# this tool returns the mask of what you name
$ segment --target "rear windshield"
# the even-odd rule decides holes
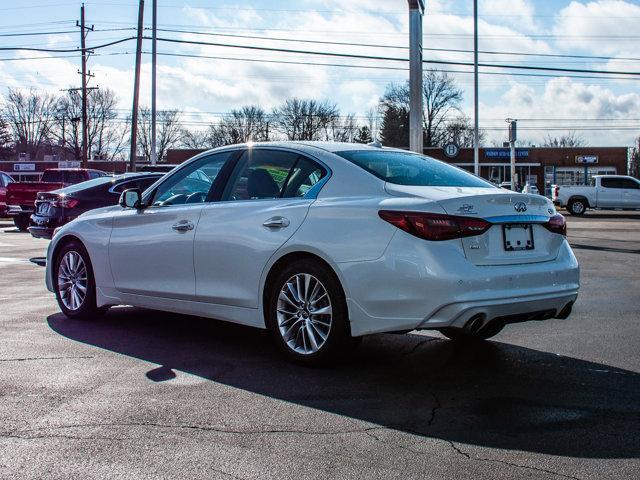
[[[95,179],[84,181],[55,191],[59,193],[70,194],[100,185],[114,183],[115,179],[112,177],[100,177]]]
[[[394,184],[412,186],[436,186],[495,188],[492,184],[459,168],[429,157],[408,152],[390,151],[355,150],[351,151],[335,152],[340,156],[364,169],[384,181]]]
[[[49,170],[44,172],[42,179],[43,182],[62,183],[76,183],[81,182],[88,178],[84,172],[80,171],[67,170],[57,171],[53,170]]]

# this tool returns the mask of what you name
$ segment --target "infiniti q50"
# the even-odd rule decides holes
[[[275,142],[224,147],[202,153],[172,171],[143,192],[134,189],[123,191],[119,205],[90,211],[56,231],[48,250],[46,281],[64,314],[71,318],[94,318],[114,305],[130,305],[224,320],[269,330],[281,352],[301,363],[320,363],[338,358],[366,334],[434,329],[453,339],[485,339],[497,334],[505,325],[521,321],[568,317],[579,290],[579,266],[566,238],[566,222],[546,197],[507,191],[452,165],[407,151],[354,144],[311,142]]]

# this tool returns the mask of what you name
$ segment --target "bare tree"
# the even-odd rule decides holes
[[[460,147],[465,147],[469,148],[474,146],[474,128],[469,117],[465,115],[461,115],[446,123],[444,130],[444,140],[443,144],[451,142],[456,144]],[[480,129],[479,132],[479,144],[483,145],[486,139],[486,135],[484,131]]]
[[[251,141],[268,141],[270,137],[270,117],[261,107],[252,105],[245,106],[237,110],[233,110],[222,118],[219,124],[212,124],[209,129],[208,136],[208,141],[210,146],[214,147],[231,144],[244,143]]]
[[[582,147],[587,145],[587,142],[581,137],[574,132],[571,131],[566,134],[559,137],[552,137],[549,135],[543,140],[542,146],[547,147],[565,148]]]
[[[88,125],[87,137],[88,145],[87,150],[93,158],[112,160],[121,154],[124,148],[126,128],[117,121],[117,110],[118,98],[113,90],[105,89],[89,90],[87,101]],[[56,128],[53,133],[65,151],[71,153],[75,159],[81,158],[82,152],[82,134],[80,122],[82,113],[82,104],[81,97],[78,92],[72,90],[58,100],[56,107]]]
[[[27,91],[15,89],[9,89],[7,97],[0,111],[8,124],[12,134],[16,152],[23,152],[31,154],[35,159],[45,146],[50,146],[51,132],[54,125],[56,97],[52,95],[32,89]]]
[[[320,102],[310,99],[302,99],[294,98],[286,100],[281,106],[274,109],[273,115],[274,123],[278,130],[289,140],[319,140],[323,138],[327,138],[331,131],[331,126],[339,116],[339,111],[336,105],[328,102]]]
[[[359,129],[355,118],[355,114],[352,113],[343,118],[337,116],[330,125],[330,133],[328,130],[325,140],[332,140],[338,142],[346,142],[353,143],[357,134]]]
[[[12,150],[12,139],[8,124],[4,119],[0,117],[0,155],[5,155],[9,154]]]
[[[210,147],[208,132],[204,130],[194,130],[184,128],[181,132],[180,144],[183,148],[190,149],[205,149]]]
[[[176,147],[180,142],[183,130],[180,125],[180,119],[181,115],[180,110],[158,110],[157,115],[156,148],[157,158],[160,162],[165,157],[167,150]],[[138,146],[139,154],[143,156],[146,161],[151,161],[151,110],[147,107],[140,108],[138,124]]]
[[[463,96],[462,91],[455,85],[455,80],[444,72],[438,72],[434,70],[427,70],[424,75],[423,82],[423,92],[424,108],[423,113],[424,147],[442,146],[446,142],[448,135],[445,125],[452,113],[459,113]],[[388,85],[384,94],[380,101],[379,110],[383,117],[381,135],[385,143],[404,148],[408,147],[408,134],[409,124],[408,120],[409,106],[409,82],[401,84],[392,83]]]

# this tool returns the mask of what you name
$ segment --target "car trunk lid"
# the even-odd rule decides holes
[[[545,226],[551,216],[556,213],[552,204],[544,197],[538,195],[522,194],[495,188],[437,187],[418,187],[387,184],[386,189],[391,195],[419,197],[435,201],[450,215],[485,219],[493,225],[483,234],[461,239],[466,257],[475,265],[499,265],[541,262],[552,260],[557,256],[564,239],[562,235],[549,231]]]

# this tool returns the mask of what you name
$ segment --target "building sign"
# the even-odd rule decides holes
[[[35,165],[35,163],[17,163],[13,165],[13,170],[17,172],[30,171],[34,171],[36,170]]]
[[[458,145],[454,143],[447,143],[443,148],[444,154],[448,157],[450,158],[454,158],[458,156],[460,149]]]
[[[487,158],[510,158],[510,149],[504,148],[492,148],[490,149],[484,149],[486,159]],[[517,148],[515,152],[516,158],[527,158],[529,155],[529,150],[524,148]]]
[[[58,168],[80,168],[81,166],[81,161],[79,160],[64,160],[62,161],[58,161]]]
[[[597,164],[598,162],[598,156],[596,155],[577,155],[575,158],[577,164]]]

